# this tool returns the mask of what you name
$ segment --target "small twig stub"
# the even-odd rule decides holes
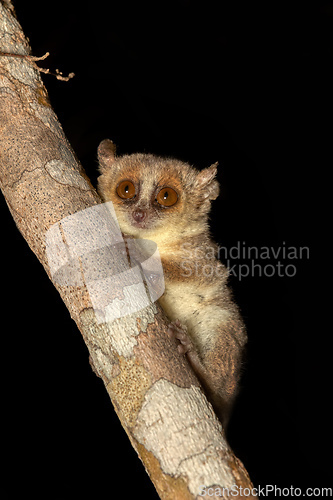
[[[25,59],[29,61],[33,64],[34,68],[40,72],[45,74],[49,74],[56,77],[59,80],[64,81],[68,81],[76,75],[72,72],[67,75],[69,76],[64,76],[62,72],[58,69],[55,70],[55,73],[50,71],[51,70],[47,68],[43,68],[39,67],[36,63],[38,61],[44,60],[51,54],[48,52],[41,56],[34,56],[27,54],[19,54],[4,52],[0,51],[0,56],[7,57],[15,57]]]

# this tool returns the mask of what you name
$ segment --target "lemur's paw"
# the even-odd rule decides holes
[[[176,320],[169,324],[167,332],[169,335],[179,341],[179,343],[177,346],[178,352],[185,355],[186,353],[191,352],[194,348],[193,344],[187,332],[187,328],[181,324],[180,320]]]

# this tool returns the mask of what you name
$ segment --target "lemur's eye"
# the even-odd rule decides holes
[[[178,200],[178,196],[177,192],[173,189],[169,187],[166,187],[161,189],[158,193],[156,197],[156,200],[161,206],[168,207],[172,206],[176,204]]]
[[[117,194],[120,198],[125,199],[131,199],[135,197],[136,193],[136,189],[134,185],[131,181],[127,180],[123,180],[125,181],[120,182],[116,189]]]

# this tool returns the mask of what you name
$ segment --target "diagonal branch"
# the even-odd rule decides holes
[[[47,93],[30,52],[30,48],[8,0],[0,2],[0,186],[16,225],[43,266],[59,292],[83,336],[96,371],[103,380],[120,420],[162,499],[198,498],[204,487],[227,488],[242,495],[242,488],[252,488],[251,482],[242,464],[233,454],[223,435],[221,427],[192,372],[183,357],[179,355],[172,340],[166,334],[167,322],[159,306],[151,302],[140,308],[142,298],[139,292],[134,296],[134,306],[128,315],[104,322],[99,321],[93,305],[88,282],[83,279],[83,264],[81,258],[77,282],[67,283],[55,278],[48,256],[48,236],[51,228],[58,228],[59,255],[62,245],[67,244],[64,219],[80,213],[94,213],[101,201],[74,154],[49,103]],[[115,282],[128,266],[128,255],[115,249],[110,255],[99,254],[100,261],[109,271]],[[126,290],[125,284],[120,284],[115,301],[122,306]],[[18,54],[24,57],[11,57],[7,54]]]

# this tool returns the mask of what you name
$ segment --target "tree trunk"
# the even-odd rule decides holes
[[[77,257],[79,280],[71,282],[62,281],[52,268],[52,257],[61,258],[55,254],[56,243],[68,250],[69,244],[64,235],[65,221],[85,221],[79,214],[89,214],[88,224],[93,224],[101,200],[78,162],[48,101],[48,96],[22,30],[14,15],[10,0],[0,2],[0,92],[0,157],[0,185],[10,211],[18,228],[54,283],[83,336],[96,372],[102,378],[120,420],[162,499],[188,499],[211,493],[228,495],[227,490],[233,491],[235,497],[249,496],[250,480],[242,464],[233,454],[223,435],[221,425],[214,414],[186,360],[178,353],[174,343],[166,334],[167,321],[157,303],[150,302],[140,309],[146,297],[144,287],[135,295],[131,310],[127,315],[101,321],[92,302],[91,287],[82,270],[82,258]],[[117,251],[115,244],[114,254],[106,256],[101,265],[115,278],[128,268],[127,251]],[[121,307],[126,295],[124,282],[113,297]],[[54,236],[58,230],[59,242]]]

